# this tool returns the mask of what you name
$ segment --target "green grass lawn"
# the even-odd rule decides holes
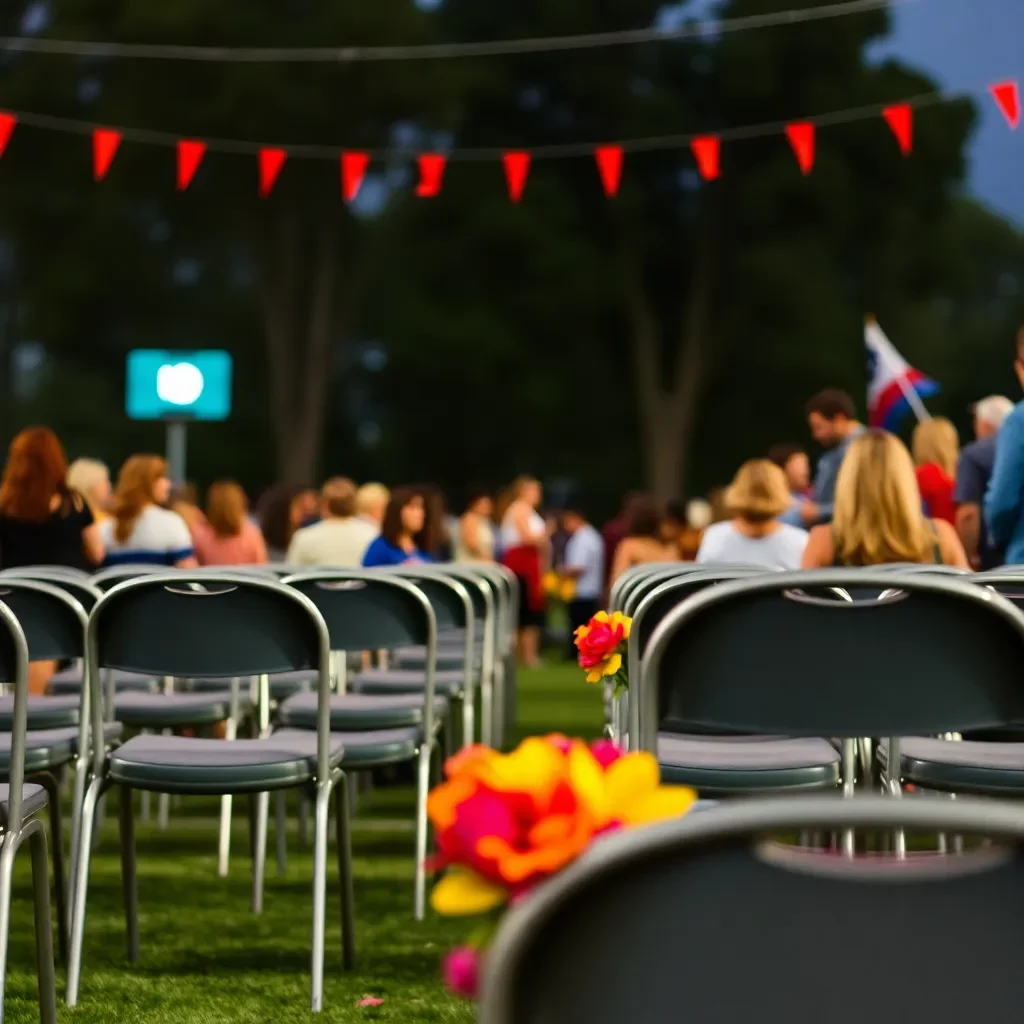
[[[222,880],[216,875],[217,801],[193,799],[174,811],[168,831],[137,823],[141,952],[139,965],[127,964],[115,814],[109,812],[102,842],[92,862],[80,1003],[74,1010],[62,1006],[64,971],[57,971],[60,1021],[88,1024],[284,1024],[307,1019],[310,957],[312,857],[299,847],[293,813],[286,876],[276,876],[271,833],[264,913],[257,917],[248,910],[251,890],[244,801],[238,801],[230,876]],[[466,936],[466,923],[432,915],[419,925],[413,920],[412,791],[380,789],[362,798],[353,825],[355,865],[357,969],[351,973],[341,971],[336,861],[329,853],[327,947],[324,1021],[472,1022],[473,1006],[448,995],[438,979],[441,954]],[[599,689],[585,685],[577,668],[559,665],[520,675],[519,735],[555,731],[584,736],[596,735],[602,722]],[[13,1024],[38,1020],[28,847],[24,848],[17,871],[7,985],[7,1020]],[[365,995],[384,1000],[379,1008],[356,1007]]]

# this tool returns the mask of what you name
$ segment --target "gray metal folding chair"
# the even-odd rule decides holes
[[[216,676],[230,678],[314,669],[319,673],[316,731],[283,730],[267,738],[229,742],[178,736],[138,735],[106,756],[98,746],[94,750],[94,774],[84,802],[74,897],[66,1002],[72,1006],[78,1001],[91,844],[96,806],[104,791],[115,785],[122,787],[120,805],[122,877],[126,903],[129,959],[139,957],[132,789],[181,794],[249,794],[253,801],[253,910],[261,911],[269,790],[303,787],[315,802],[311,1009],[322,1009],[326,894],[327,829],[331,795],[335,795],[338,858],[342,892],[342,941],[344,966],[351,967],[354,956],[351,859],[346,785],[342,769],[343,745],[330,734],[330,643],[327,627],[315,605],[296,589],[250,575],[174,573],[138,577],[113,588],[98,602],[89,618],[87,679],[93,687],[101,666],[179,677]],[[92,730],[101,731],[97,694],[93,692]]]
[[[1024,817],[1016,807],[991,802],[893,801],[876,795],[843,800],[821,795],[734,802],[687,815],[683,819],[601,838],[577,862],[525,898],[505,917],[485,961],[479,1024],[676,1024],[791,1023],[799,1005],[833,1024],[859,1024],[877,1018],[959,1024],[965,1020],[1007,1023],[1018,1019],[1024,992],[1024,935],[1018,911],[1024,899]],[[959,832],[994,838],[997,843],[951,859],[920,855],[903,862],[887,856],[848,861],[822,852],[780,845],[772,836],[855,828]],[[887,927],[896,928],[900,940],[880,941]]]
[[[8,737],[6,775],[8,781],[0,786],[0,941],[0,1024],[5,1020],[4,1001],[7,962],[9,949],[13,868],[17,852],[26,840],[30,841],[35,915],[36,957],[41,1024],[56,1024],[56,1001],[48,863],[45,829],[36,815],[47,806],[47,794],[43,786],[25,783],[27,746],[26,737],[29,650],[25,635],[15,615],[5,602],[0,601],[0,679],[15,686],[12,731]]]
[[[345,752],[341,765],[349,773],[415,761],[417,766],[415,913],[417,921],[424,917],[428,828],[426,805],[433,767],[437,775],[437,732],[449,710],[447,699],[435,695],[434,655],[437,633],[435,610],[421,586],[392,572],[340,570],[297,574],[285,581],[316,605],[328,626],[332,651],[386,650],[406,645],[423,645],[427,652],[422,693],[338,693],[330,699],[330,728],[343,744]],[[315,727],[314,708],[307,697],[301,694],[283,702],[278,711],[278,722],[285,728],[309,729]],[[463,600],[468,606],[469,594],[456,582]]]
[[[769,575],[723,583],[692,596],[662,618],[643,654],[640,673],[638,725],[641,749],[657,752],[659,731],[684,732],[694,728],[797,737],[889,737],[888,750],[899,752],[901,738],[994,728],[1024,720],[1024,684],[1019,667],[1024,648],[1024,615],[1004,598],[959,579],[936,574],[900,574],[870,570],[826,569]],[[889,591],[888,597],[837,601],[834,590]],[[769,780],[775,769],[766,763]]]

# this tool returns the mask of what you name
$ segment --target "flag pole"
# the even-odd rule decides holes
[[[920,424],[933,419],[914,388],[900,375],[896,381],[909,406]],[[869,315],[865,317],[865,326],[877,325],[877,321],[873,315]]]

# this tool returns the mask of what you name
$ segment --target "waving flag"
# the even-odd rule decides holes
[[[930,418],[921,400],[937,393],[940,386],[919,371],[909,366],[896,350],[873,318],[868,318],[865,324],[865,341],[868,357],[868,405],[870,426],[893,430],[908,410],[912,410],[921,422]]]

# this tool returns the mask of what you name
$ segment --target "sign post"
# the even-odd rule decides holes
[[[232,359],[229,353],[217,350],[191,352],[141,349],[129,352],[127,366],[126,413],[132,420],[163,420],[166,424],[166,457],[172,482],[178,486],[186,482],[187,425],[190,420],[223,421],[230,415],[232,392]]]

